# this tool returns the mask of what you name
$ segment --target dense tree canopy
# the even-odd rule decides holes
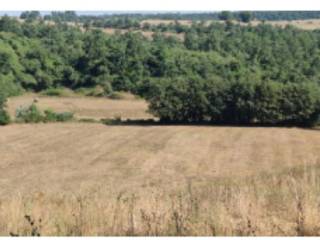
[[[92,21],[101,23],[110,21],[111,22],[122,22],[120,21],[135,22],[140,21],[146,19],[185,20],[192,20],[197,21],[219,19],[224,16],[232,17],[238,20],[243,11],[239,11],[205,12],[200,13],[194,12],[195,13],[181,12],[153,13],[118,13],[98,15],[87,15],[84,13],[78,15],[73,11],[67,11],[65,12],[53,12],[43,17],[48,20],[59,21],[77,21],[81,22]],[[260,20],[288,20],[311,19],[316,19],[320,18],[320,11],[250,11],[252,18]]]
[[[15,95],[24,90],[38,91],[61,86],[75,89],[85,87],[101,86],[105,89],[110,89],[130,91],[145,97],[150,103],[150,110],[163,120],[194,122],[204,121],[242,123],[258,122],[263,123],[287,123],[300,124],[313,122],[319,116],[320,52],[320,32],[299,30],[293,27],[280,28],[265,24],[257,26],[242,26],[230,23],[226,24],[213,23],[209,25],[200,22],[181,30],[185,37],[183,41],[173,36],[166,36],[157,31],[151,40],[138,32],[107,34],[99,30],[89,28],[86,32],[79,27],[75,27],[59,22],[53,25],[49,25],[42,21],[36,23],[27,21],[23,23],[8,17],[2,17],[0,21],[0,86],[7,95]],[[70,12],[68,16],[72,18],[75,14]]]

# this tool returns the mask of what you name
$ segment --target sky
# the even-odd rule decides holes
[[[1,1],[0,10],[5,11],[38,10],[47,11],[58,10],[62,11],[66,10],[99,11],[181,11],[209,11],[232,10],[320,10],[320,0],[7,0]]]
[[[128,10],[128,11],[123,10],[121,11],[76,11],[77,15],[101,15],[119,13],[158,13],[173,12],[177,12],[175,11],[132,11]],[[22,11],[6,11],[0,10],[0,16],[8,15],[9,16],[20,16],[21,12],[24,12]],[[41,16],[42,15],[45,15],[50,14],[51,11],[40,11]],[[181,12],[185,13],[194,12],[200,12],[198,11],[178,11]],[[206,11],[199,11],[202,12],[208,12]],[[212,12],[211,10],[210,12]]]

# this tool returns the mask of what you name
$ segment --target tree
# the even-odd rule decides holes
[[[3,90],[3,89],[0,88],[0,125],[5,125],[9,123],[10,123],[10,117],[8,113],[7,113],[5,109],[6,105],[6,94]]]
[[[255,114],[256,120],[262,123],[271,124],[275,124],[282,121],[284,116],[280,111],[281,105],[280,107],[280,102],[282,95],[283,84],[273,81],[268,80],[260,82],[256,87],[254,99],[255,105],[254,103]]]
[[[191,50],[198,50],[199,48],[199,37],[195,30],[192,29],[192,30],[187,31],[185,35],[184,42],[184,43],[186,47],[187,48]]]
[[[311,82],[304,82],[300,83],[289,83],[284,86],[282,94],[282,98],[280,104],[280,110],[284,118],[284,122],[291,124],[314,125],[318,119],[320,115],[320,90],[319,85]]]
[[[11,32],[19,34],[21,34],[21,26],[17,20],[9,17],[10,16],[4,15],[6,16],[1,17],[0,22],[0,31],[3,32]]]
[[[167,122],[199,122],[203,120],[206,112],[206,109],[208,105],[208,101],[205,95],[205,81],[199,78],[193,77],[188,78],[162,79],[159,81],[154,83],[153,89],[155,93],[148,99],[150,103],[150,111],[156,116],[160,117],[161,120]],[[173,81],[176,84],[172,84]]]
[[[242,11],[244,12],[240,12],[239,15],[239,20],[243,22],[247,23],[251,21],[253,17],[251,12],[247,11]]]
[[[232,12],[228,11],[222,11],[219,15],[219,19],[225,21],[227,21],[233,19],[233,15]]]
[[[32,22],[40,18],[41,16],[39,11],[25,11],[21,13],[20,18],[23,19],[24,19],[29,22]]]

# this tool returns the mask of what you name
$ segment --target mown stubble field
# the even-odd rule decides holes
[[[244,127],[190,126],[109,126],[93,123],[53,123],[49,124],[14,124],[0,128],[0,235],[13,234],[30,235],[35,229],[43,235],[257,235],[320,235],[319,199],[320,195],[319,161],[320,151],[320,132],[316,129]],[[34,226],[30,226],[24,215],[36,220]]]
[[[41,96],[33,94],[27,94],[27,95],[10,98],[7,104],[8,106],[8,110],[12,118],[15,118],[16,110],[22,107],[26,107],[31,105],[35,101],[37,102],[37,106],[42,110],[50,109],[59,112],[73,112],[78,119],[89,118],[99,120],[99,119],[108,118],[121,117],[124,119],[148,119],[153,117],[147,113],[147,103],[143,100],[135,99],[131,94],[121,101],[104,98],[90,97],[81,97],[77,96],[73,97],[53,97]]]

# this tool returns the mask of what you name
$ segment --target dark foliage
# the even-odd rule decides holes
[[[0,125],[6,125],[10,123],[10,117],[5,108],[6,106],[6,97],[7,97],[5,92],[3,90],[5,89],[1,89],[1,84],[0,86]]]
[[[16,95],[22,90],[40,91],[65,87],[75,89],[98,89],[100,95],[111,95],[113,90],[117,91],[124,90],[139,94],[150,101],[150,110],[164,121],[197,122],[205,121],[239,123],[249,123],[258,122],[265,123],[312,124],[316,122],[319,114],[320,54],[320,32],[299,30],[293,27],[279,28],[264,24],[254,27],[229,23],[225,24],[214,23],[208,26],[201,22],[180,30],[185,33],[185,41],[165,36],[158,31],[151,40],[138,33],[130,31],[124,34],[117,33],[112,35],[106,34],[99,30],[90,28],[83,32],[80,28],[60,23],[50,26],[42,22],[22,23],[8,17],[2,17],[0,21],[0,87],[9,95]],[[256,17],[255,12],[241,12],[244,22]],[[69,11],[67,19],[78,18]],[[176,28],[180,27],[177,21],[173,26]],[[54,94],[58,92],[50,90]]]

